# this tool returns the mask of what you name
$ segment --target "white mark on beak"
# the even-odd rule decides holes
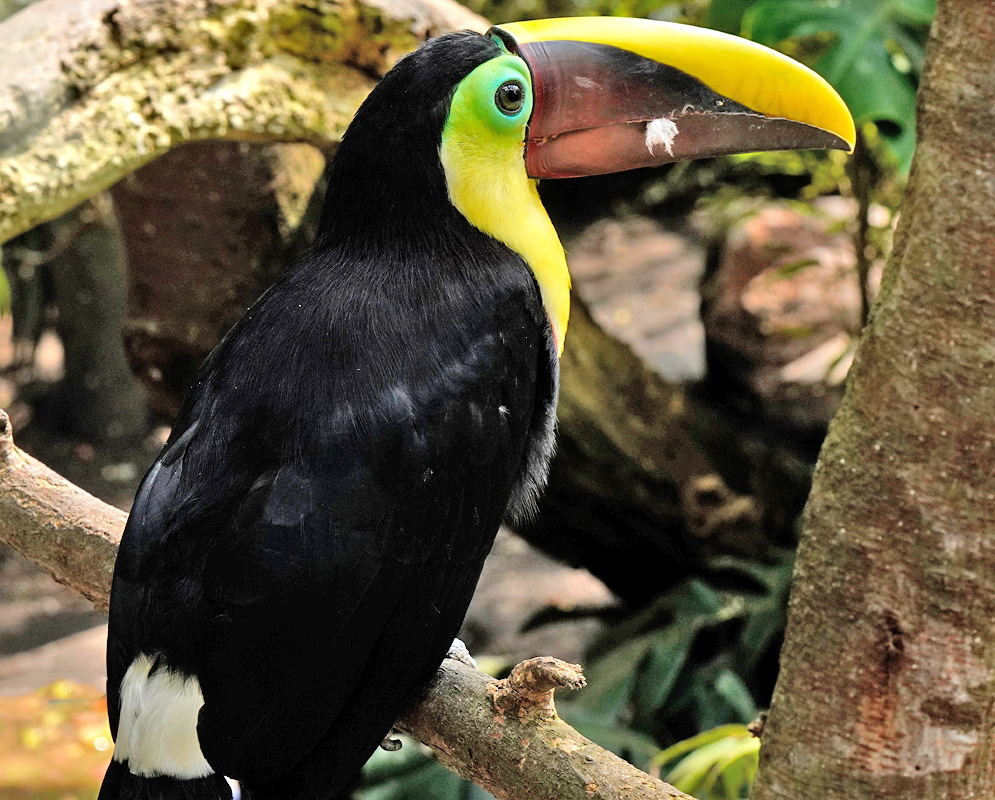
[[[577,85],[582,88],[587,89],[597,88],[598,84],[593,80],[589,78],[580,76],[575,76],[574,80]]]
[[[672,146],[678,132],[677,125],[671,120],[667,118],[658,118],[647,123],[645,137],[645,144],[651,155],[655,155],[654,147],[661,144],[669,155],[673,156]]]

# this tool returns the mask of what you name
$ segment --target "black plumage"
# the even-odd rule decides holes
[[[473,68],[500,52],[486,37],[464,32],[435,40],[401,61],[378,85],[356,116],[334,159],[319,238],[305,258],[288,270],[240,320],[206,361],[175,422],[169,441],[142,483],[122,541],[112,588],[108,662],[108,708],[116,737],[122,678],[140,652],[155,660],[155,667],[197,677],[204,699],[197,728],[201,750],[216,772],[240,779],[253,798],[333,797],[346,787],[416,693],[431,678],[459,627],[501,519],[526,512],[544,479],[551,448],[557,379],[555,347],[534,277],[521,257],[468,223],[449,201],[438,149],[453,89]],[[185,796],[164,778],[124,781],[114,766],[100,796]],[[185,782],[188,796],[213,796],[225,790],[215,777]]]

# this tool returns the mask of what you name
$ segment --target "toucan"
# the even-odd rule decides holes
[[[316,242],[238,321],[204,362],[159,456],[142,481],[127,523],[113,574],[108,647],[108,709],[115,747],[99,798],[231,798],[228,778],[239,781],[243,796],[260,800],[340,797],[450,651],[499,525],[532,514],[553,454],[558,367],[568,323],[570,279],[562,246],[537,194],[537,180],[602,173],[702,156],[784,148],[852,148],[855,128],[845,106],[830,86],[807,68],[749,41],[689,26],[618,18],[580,18],[524,22],[441,36],[400,60],[362,103],[335,154]]]

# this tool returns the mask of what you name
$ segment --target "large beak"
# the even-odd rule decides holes
[[[832,148],[852,152],[855,136],[853,120],[841,98],[825,80],[806,67],[777,52],[744,39],[706,29],[672,23],[609,17],[588,17],[541,20],[494,26],[488,34],[525,60],[533,74],[534,98],[526,148],[526,169],[532,178],[556,178],[600,174],[700,157],[767,150]]]

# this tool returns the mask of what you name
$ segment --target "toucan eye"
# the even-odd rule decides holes
[[[495,96],[495,103],[501,112],[509,116],[514,116],[522,109],[525,98],[525,93],[524,88],[520,82],[516,81],[508,81],[501,85],[497,90]]]

